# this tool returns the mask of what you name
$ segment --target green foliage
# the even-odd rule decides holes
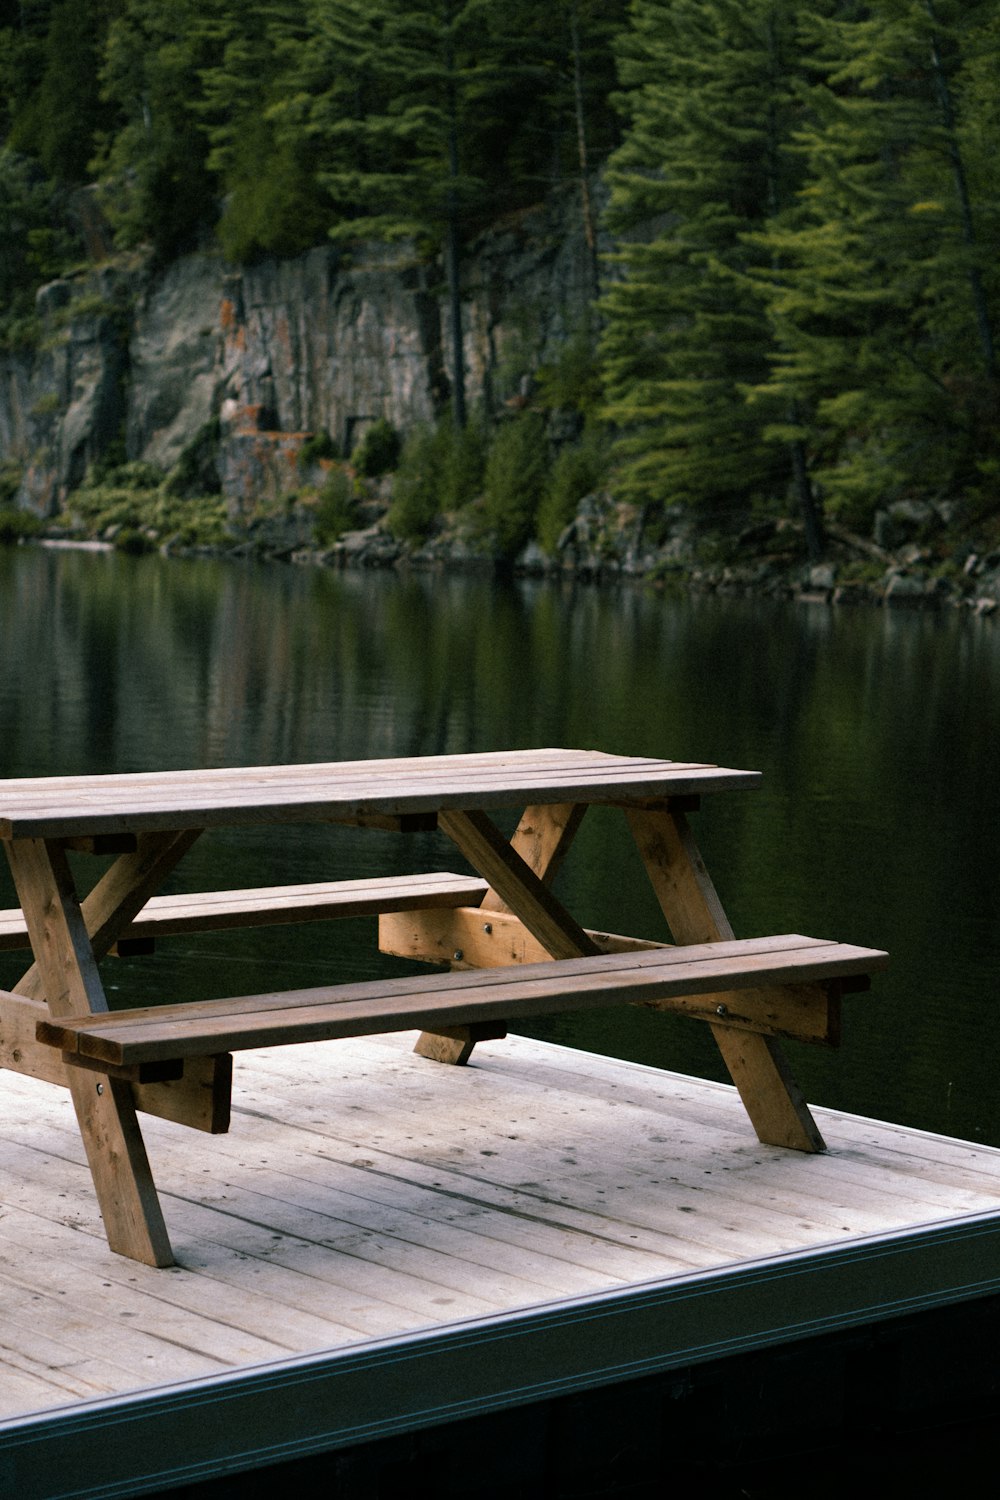
[[[338,445],[329,432],[324,429],[313,434],[303,442],[298,454],[297,462],[300,469],[306,469],[321,460],[328,459],[332,460],[340,457]]]
[[[36,158],[50,178],[63,184],[84,182],[96,135],[110,122],[110,113],[101,97],[98,81],[100,60],[116,0],[53,0],[42,25],[40,16],[33,25],[22,19],[21,35],[7,40],[6,57],[15,94],[10,109],[10,144]]]
[[[193,496],[220,492],[221,484],[217,466],[217,455],[221,424],[216,416],[201,426],[183,450],[176,464],[164,483],[164,487],[167,493],[178,496]]]
[[[763,420],[748,407],[742,391],[766,377],[769,331],[763,298],[746,274],[761,255],[747,238],[796,188],[796,167],[788,149],[798,112],[794,86],[798,65],[797,7],[784,0],[638,0],[632,7],[632,31],[622,42],[621,65],[629,130],[609,169],[612,227],[629,234],[617,255],[626,275],[607,291],[602,349],[608,401],[605,414],[621,430],[616,490],[638,503],[718,504],[787,483],[788,460],[763,439]]]
[[[606,432],[596,424],[589,424],[579,443],[561,448],[552,467],[538,509],[536,533],[540,545],[550,554],[555,553],[560,535],[573,518],[582,499],[600,487],[607,478],[609,464],[608,441]]]
[[[150,242],[163,259],[192,247],[214,223],[224,252],[233,260],[296,254],[333,232],[338,238],[409,237],[430,254],[446,249],[455,290],[462,243],[498,214],[536,200],[542,185],[581,174],[613,141],[617,128],[607,98],[614,79],[611,39],[624,20],[628,0],[556,0],[546,8],[516,0],[309,0],[32,0],[0,9],[0,138],[41,165],[48,178],[74,185],[97,173],[106,211],[124,248]]]
[[[329,474],[321,490],[316,512],[315,531],[318,542],[324,546],[331,546],[345,533],[356,526],[358,517],[356,501],[350,476],[344,468],[335,468]]]
[[[478,412],[462,427],[458,427],[447,412],[439,427],[438,439],[440,459],[439,489],[441,508],[446,514],[461,509],[475,499],[482,489],[489,443],[488,431],[483,414]]]
[[[100,468],[95,465],[91,472],[90,482],[95,485],[100,484],[112,484],[118,488],[134,491],[149,491],[158,490],[163,482],[163,474],[153,465],[140,460],[133,460],[112,468],[105,465]]]
[[[854,526],[868,525],[876,508],[900,498],[955,493],[970,484],[996,446],[997,369],[992,322],[1000,284],[987,233],[996,229],[995,195],[979,175],[980,154],[988,137],[995,157],[1000,137],[995,107],[976,110],[984,48],[997,58],[997,8],[991,3],[885,1],[811,24],[813,79],[810,115],[797,137],[808,183],[798,202],[756,239],[770,260],[758,278],[766,299],[774,343],[769,379],[750,393],[760,410],[793,410],[828,507]]]
[[[352,462],[360,474],[369,478],[375,478],[394,470],[399,462],[402,444],[396,429],[385,419],[378,419],[365,433],[359,446],[352,457]]]
[[[156,550],[156,542],[146,532],[136,527],[123,527],[116,535],[113,543],[115,550],[126,555],[137,556],[148,554]]]
[[[405,442],[394,481],[392,502],[387,517],[387,524],[393,534],[402,540],[415,543],[425,540],[442,510],[442,476],[443,470],[442,429],[420,426],[412,430]]]
[[[586,325],[563,343],[554,359],[539,367],[535,376],[540,402],[548,407],[574,411],[586,415],[596,411],[603,395],[600,365],[590,327]]]
[[[66,220],[62,196],[24,155],[3,146],[0,150],[0,316],[5,333],[11,334],[16,321],[29,319],[33,312],[35,290],[40,283],[56,275],[65,263],[79,253],[79,240]]]
[[[331,221],[330,208],[317,177],[316,144],[288,105],[300,66],[310,67],[315,40],[315,6],[304,6],[300,0],[258,0],[238,7],[229,0],[217,1],[218,14],[203,31],[213,55],[198,73],[203,93],[194,107],[209,145],[206,167],[216,178],[223,207],[216,232],[226,256],[239,263],[267,256],[292,257],[324,240]]]
[[[436,427],[422,426],[412,431],[405,442],[393,487],[393,498],[387,518],[390,529],[394,535],[411,542],[422,542],[430,533],[439,517],[460,509],[476,498],[482,486],[488,442],[485,423],[480,414],[475,415],[464,428],[458,428],[447,413]]]
[[[169,542],[180,547],[223,546],[230,540],[225,502],[218,495],[183,498],[171,493],[156,469],[142,463],[128,463],[115,468],[105,468],[98,475],[92,468],[84,485],[74,491],[68,502],[68,511],[71,518],[86,535],[100,537],[111,528],[118,528],[117,536],[129,532],[154,533],[155,537],[146,536],[145,541],[157,544]]]
[[[484,524],[495,537],[502,555],[513,558],[533,534],[536,513],[544,490],[549,468],[549,456],[543,419],[537,412],[524,412],[500,425],[489,450],[485,469],[483,517]]]
[[[15,545],[22,540],[37,536],[43,528],[43,522],[32,513],[15,508],[0,498],[0,545]]]
[[[0,463],[0,508],[9,507],[13,502],[15,496],[19,490],[23,474],[22,466],[14,460],[5,460]]]
[[[624,275],[607,291],[602,349],[610,419],[619,427],[617,492],[644,503],[679,499],[694,504],[797,499],[809,529],[816,494],[853,525],[866,525],[875,507],[899,497],[963,492],[997,449],[997,363],[993,330],[1000,279],[990,247],[1000,225],[990,169],[1000,143],[995,83],[1000,37],[996,0],[881,0],[866,6],[846,0],[634,0],[631,31],[620,46],[626,138],[610,164],[611,225],[627,236],[617,256]]]
[[[115,230],[118,243],[126,248],[148,240],[163,260],[193,246],[202,226],[215,217],[214,187],[206,163],[206,146],[197,111],[204,94],[202,71],[210,65],[219,49],[215,29],[226,6],[223,0],[171,0],[169,7],[152,0],[128,0],[110,26],[101,71],[102,94],[115,116],[115,124],[98,138],[93,165],[101,179],[103,206]]]

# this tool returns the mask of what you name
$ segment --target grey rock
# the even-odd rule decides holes
[[[813,565],[808,574],[808,581],[810,589],[816,591],[833,590],[836,582],[836,570],[833,564],[827,563]]]
[[[921,605],[927,603],[929,598],[924,578],[900,572],[892,572],[887,578],[883,592],[886,603],[892,605]]]
[[[371,423],[383,417],[402,430],[435,418],[451,395],[448,313],[440,269],[405,245],[360,247],[347,261],[333,246],[320,246],[295,259],[234,269],[212,254],[190,254],[156,275],[121,263],[102,266],[80,280],[53,282],[38,294],[48,345],[30,357],[0,356],[0,441],[5,455],[26,466],[20,502],[50,512],[125,428],[128,457],[168,472],[197,447],[194,482],[222,486],[234,522],[245,521],[262,500],[286,495],[305,483],[296,459],[306,437],[327,430],[348,455]],[[463,263],[463,321],[468,403],[521,399],[521,388],[581,325],[592,293],[592,261],[584,240],[575,188],[555,193],[542,207],[482,236]],[[567,436],[579,424],[575,413],[555,414],[554,426]],[[93,309],[101,300],[123,312],[127,326]],[[206,432],[217,450],[204,456]]]

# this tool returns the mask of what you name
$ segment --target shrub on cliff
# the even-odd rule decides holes
[[[608,438],[605,430],[594,425],[588,425],[579,443],[562,448],[553,465],[539,506],[536,531],[539,543],[547,553],[555,553],[561,533],[573,518],[581,500],[602,485],[608,473]]]
[[[38,535],[43,528],[43,522],[32,513],[20,510],[8,505],[0,504],[0,545],[14,545],[23,539]]]
[[[499,426],[488,455],[485,473],[483,519],[488,530],[494,534],[501,553],[506,557],[513,557],[533,534],[535,518],[549,471],[549,455],[543,419],[537,412],[524,412]]]
[[[429,425],[413,429],[406,441],[394,482],[393,499],[387,517],[387,523],[392,534],[404,541],[421,542],[426,538],[441,509],[441,434]]]
[[[369,478],[376,478],[396,469],[400,459],[402,444],[398,433],[391,423],[384,419],[379,419],[368,429],[354,455],[352,460],[359,473]]]
[[[320,493],[316,514],[315,529],[317,539],[321,545],[330,546],[357,524],[357,507],[349,474],[342,468],[335,468],[329,474]]]
[[[438,516],[461,508],[476,497],[482,485],[487,449],[486,427],[481,416],[473,416],[463,429],[456,426],[449,413],[435,428],[426,426],[414,430],[407,439],[394,481],[393,500],[387,519],[392,533],[405,541],[418,542],[425,540]]]

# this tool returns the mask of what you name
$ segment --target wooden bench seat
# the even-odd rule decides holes
[[[498,969],[446,973],[163,1006],[38,1023],[37,1040],[61,1049],[67,1061],[114,1070],[242,1049],[415,1029],[431,1030],[486,1022],[497,1036],[508,1023],[560,1011],[633,1003],[681,1010],[704,1019],[767,1034],[831,1041],[827,1009],[844,989],[865,988],[867,974],[888,962],[883,952],[794,935],[533,963]]]
[[[117,943],[118,952],[127,952],[130,945],[147,950],[155,937],[263,925],[273,925],[408,910],[474,905],[483,899],[488,887],[481,878],[438,872],[425,875],[378,878],[152,897]],[[30,947],[23,913],[18,909],[0,911],[0,951]]]

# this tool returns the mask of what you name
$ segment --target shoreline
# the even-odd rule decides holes
[[[862,536],[833,520],[826,521],[823,558],[808,558],[803,525],[798,519],[740,512],[698,516],[675,505],[651,518],[601,492],[584,497],[550,553],[530,539],[513,555],[504,555],[487,529],[476,503],[437,519],[430,534],[421,542],[406,542],[388,530],[389,496],[384,490],[359,502],[354,526],[324,544],[315,539],[315,508],[304,503],[281,512],[263,511],[242,521],[231,517],[225,538],[218,527],[203,540],[148,523],[128,526],[96,519],[89,528],[54,517],[18,540],[52,549],[256,560],[353,571],[450,572],[635,586],[663,593],[772,598],[801,603],[931,610],[960,609],[980,617],[1000,615],[1000,540],[989,517],[976,529],[950,507],[900,502],[877,514],[873,537]]]

